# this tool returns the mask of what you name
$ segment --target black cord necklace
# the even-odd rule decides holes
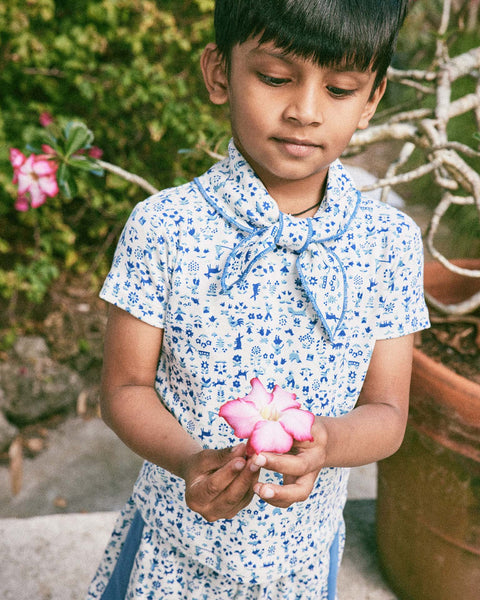
[[[319,207],[322,201],[322,199],[321,199],[318,201],[312,206],[297,213],[292,213],[289,215],[295,217],[300,216],[314,209],[315,208]]]

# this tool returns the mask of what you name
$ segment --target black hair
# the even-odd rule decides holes
[[[216,0],[214,21],[217,46],[229,70],[232,47],[260,35],[259,43],[274,42],[277,47],[326,67],[337,66],[363,71],[372,70],[376,75],[372,93],[384,78],[392,58],[398,33],[406,15],[408,0]]]

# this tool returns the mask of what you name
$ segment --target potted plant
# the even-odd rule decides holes
[[[436,248],[439,229],[448,210],[459,207],[467,211],[477,231],[480,212],[480,178],[478,171],[479,149],[450,139],[452,118],[469,114],[478,131],[480,127],[480,46],[451,57],[451,21],[456,17],[455,25],[477,27],[479,2],[460,3],[444,0],[441,18],[436,36],[434,57],[429,67],[421,70],[389,70],[390,79],[416,90],[416,107],[397,112],[383,123],[357,133],[352,142],[353,150],[378,142],[395,140],[401,143],[401,151],[382,179],[368,189],[381,186],[385,195],[391,186],[410,182],[431,172],[439,201],[432,213],[425,240],[429,259],[425,266],[425,288],[433,325],[438,337],[449,336],[441,327],[464,327],[453,334],[452,350],[426,350],[420,335],[414,351],[409,418],[404,443],[396,454],[378,464],[377,538],[380,561],[389,582],[401,600],[477,600],[480,596],[480,315],[480,258],[450,260]],[[474,353],[470,372],[456,372],[444,361],[449,355],[461,351],[462,336],[470,339]],[[457,83],[461,77],[475,83],[470,91]],[[415,167],[409,166],[414,152],[418,158]]]

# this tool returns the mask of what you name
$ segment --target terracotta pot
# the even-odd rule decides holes
[[[377,535],[379,556],[385,575],[401,600],[480,600],[480,385],[460,376],[416,349],[414,355],[411,390],[409,420],[404,442],[397,454],[378,464]],[[455,276],[436,263],[425,265],[425,288],[442,302],[455,302],[463,299],[480,288],[480,280]],[[480,268],[480,260],[461,264],[472,268]]]

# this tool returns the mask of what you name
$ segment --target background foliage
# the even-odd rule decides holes
[[[0,4],[1,74],[0,119],[0,297],[8,301],[12,313],[19,295],[27,294],[30,300],[40,300],[52,280],[65,267],[74,272],[104,273],[111,256],[105,247],[113,244],[133,204],[146,196],[143,191],[114,176],[81,178],[77,195],[71,201],[61,196],[49,201],[39,209],[20,214],[14,210],[15,189],[11,182],[12,170],[7,158],[9,147],[25,148],[42,112],[48,111],[56,120],[79,119],[87,123],[95,135],[95,144],[104,151],[103,158],[143,176],[158,187],[168,187],[211,164],[211,159],[203,152],[181,153],[182,149],[191,149],[204,140],[214,141],[225,136],[226,122],[220,111],[211,111],[202,85],[198,65],[201,49],[211,38],[213,0],[162,1],[140,0],[77,0],[70,2],[47,0],[10,0]]]
[[[201,172],[213,162],[202,148],[214,148],[224,152],[228,138],[227,116],[224,110],[209,105],[200,74],[199,57],[205,43],[212,40],[212,0],[10,0],[0,4],[0,312],[5,318],[0,327],[19,326],[34,303],[42,300],[54,280],[61,274],[82,275],[83,281],[95,287],[106,273],[118,235],[134,204],[145,196],[143,190],[113,175],[100,178],[90,175],[78,179],[78,192],[70,199],[58,196],[37,209],[21,214],[14,209],[15,191],[8,155],[9,147],[25,149],[32,138],[41,113],[48,112],[60,123],[75,119],[83,120],[95,135],[95,144],[104,151],[103,158],[142,176],[159,188],[172,186]],[[402,34],[395,66],[426,63],[434,50],[434,32],[441,12],[441,0],[418,0]],[[468,22],[455,43],[475,45],[475,29],[468,34]],[[416,99],[402,99],[393,85],[383,106]],[[458,1],[458,11],[466,11],[469,3]]]

